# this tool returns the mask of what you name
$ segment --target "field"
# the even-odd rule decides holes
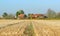
[[[60,36],[60,20],[0,20],[0,36]]]

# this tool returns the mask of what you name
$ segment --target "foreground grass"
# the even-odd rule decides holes
[[[39,35],[40,36],[41,35],[41,36],[45,36],[46,35],[46,36],[60,36],[60,20],[2,20],[2,21],[0,20],[0,26],[1,24],[4,23],[3,25],[6,24],[9,26],[0,30],[0,33],[6,32],[8,34],[8,36],[19,36],[19,35],[22,35],[22,36],[36,36]],[[13,26],[11,26],[12,25],[11,22],[15,24],[16,22],[19,22],[19,25],[13,25]],[[15,33],[15,32],[18,32],[17,34],[13,34],[13,31]],[[2,34],[2,35],[0,34],[1,36],[6,36]],[[27,27],[25,27],[27,23]],[[48,31],[48,33],[45,32]],[[11,34],[8,34],[8,33],[11,33]],[[32,21],[33,23],[31,23]],[[53,30],[51,30],[52,28]],[[35,33],[35,31],[37,32]],[[23,25],[23,26],[20,25]],[[7,23],[7,22],[9,22]],[[36,28],[34,29],[34,28]],[[41,32],[43,32],[41,33]],[[38,34],[36,35],[36,34]],[[44,35],[44,34],[46,34]],[[8,23],[9,23],[9,24]],[[33,25],[34,24],[34,25]],[[22,28],[21,27],[22,27]],[[22,33],[22,34],[21,34]],[[51,35],[52,34],[52,35]]]
[[[32,23],[28,25],[25,29],[24,34],[21,35],[23,36],[35,36],[35,35]]]

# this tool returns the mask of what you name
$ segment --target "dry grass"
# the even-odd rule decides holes
[[[32,24],[34,31],[36,35],[37,36],[60,36],[60,20],[0,20],[0,28],[1,26],[0,31],[0,36],[22,36],[23,32],[27,30],[25,30],[29,24],[31,24]],[[31,22],[32,22],[33,23],[31,23]]]

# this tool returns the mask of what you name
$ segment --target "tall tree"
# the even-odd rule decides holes
[[[32,19],[32,15],[34,14],[28,14],[28,18],[31,19]]]
[[[56,12],[50,9],[49,8],[47,14],[48,18],[55,18],[56,16]]]
[[[16,12],[16,16],[17,18],[19,14],[24,14],[24,11],[22,10],[20,10]]]
[[[2,16],[4,17],[2,18],[6,18],[8,15],[5,11]]]

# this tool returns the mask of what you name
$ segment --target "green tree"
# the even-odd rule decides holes
[[[24,14],[24,11],[22,10],[20,10],[16,12],[16,16],[17,18],[19,14]]]
[[[31,19],[32,19],[32,15],[34,14],[28,14],[28,18]]]
[[[47,14],[48,18],[55,18],[56,16],[56,12],[50,9],[49,8]]]
[[[5,11],[2,16],[4,17],[2,18],[7,18],[8,15]]]
[[[26,13],[25,15],[25,19],[27,17]]]

